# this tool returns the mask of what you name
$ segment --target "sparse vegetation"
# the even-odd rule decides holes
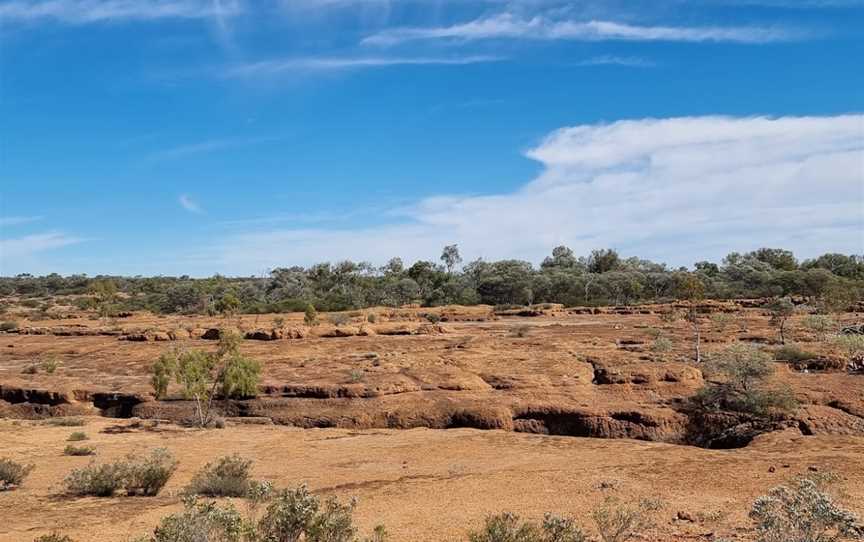
[[[192,495],[198,495],[214,497],[241,497],[247,494],[250,484],[250,472],[253,461],[244,459],[237,454],[220,458],[217,462],[206,464],[193,478],[185,489],[185,493]]]
[[[735,322],[736,318],[731,314],[723,312],[715,312],[710,315],[710,319],[712,327],[715,331],[723,333],[728,327],[730,325]]]
[[[703,410],[722,410],[740,412],[762,417],[789,412],[796,407],[796,401],[788,389],[768,386],[767,379],[773,372],[770,355],[752,346],[743,344],[734,344],[717,353],[711,355],[705,370],[707,374],[720,378],[720,381],[710,381],[693,398],[695,406]]]
[[[59,366],[59,362],[55,358],[51,357],[50,358],[43,360],[41,364],[43,370],[48,374],[53,374]]]
[[[77,446],[70,444],[64,448],[63,454],[69,456],[86,456],[95,455],[95,447],[87,445],[83,446]]]
[[[112,496],[121,489],[125,489],[128,496],[156,496],[176,469],[177,463],[169,452],[162,447],[152,451],[150,455],[142,458],[129,454],[125,459],[103,464],[91,463],[85,467],[71,471],[64,480],[66,490],[69,495],[108,497]]]
[[[839,506],[828,492],[827,487],[833,477],[818,476],[798,477],[787,484],[773,488],[768,494],[757,499],[750,512],[750,517],[756,522],[757,542],[839,542],[843,540],[864,540],[864,527],[853,513]]]
[[[520,324],[522,325],[517,325],[512,327],[510,333],[512,337],[521,338],[525,338],[530,334],[531,330],[531,325]]]
[[[656,353],[666,353],[672,350],[674,345],[670,339],[666,337],[661,337],[656,338],[651,345],[651,350]]]
[[[67,441],[72,442],[76,442],[81,441],[88,440],[86,433],[79,431],[71,433],[67,440]]]
[[[67,493],[71,495],[82,496],[110,497],[123,486],[123,466],[119,463],[110,463],[99,465],[92,463],[87,466],[71,471],[64,480],[64,485]]]
[[[787,322],[795,313],[795,305],[787,298],[782,298],[773,301],[768,307],[771,315],[771,323],[777,327],[781,344],[785,344],[786,340],[785,330]]]
[[[347,314],[343,313],[333,313],[328,315],[328,319],[333,325],[338,327],[350,323],[351,319]]]
[[[214,502],[202,502],[191,496],[184,498],[184,511],[163,518],[151,536],[138,539],[144,542],[193,542],[201,540],[216,540],[224,542],[261,541],[296,542],[302,540],[309,542],[351,542],[356,540],[357,530],[353,523],[354,501],[344,505],[333,497],[322,502],[304,486],[275,492],[267,491],[252,500],[248,513],[244,515],[232,504],[220,505]],[[379,525],[365,542],[386,542],[386,530]],[[259,519],[256,513],[257,507],[263,504],[267,506]]]
[[[33,469],[34,465],[25,465],[7,458],[0,458],[0,491],[5,491],[13,489],[21,485],[26,478]]]
[[[807,329],[813,332],[819,340],[823,341],[838,328],[837,323],[830,315],[814,314],[805,316],[802,321],[802,325]]]
[[[0,331],[7,332],[16,331],[19,327],[18,321],[5,321],[0,323]]]
[[[655,500],[643,500],[633,504],[623,503],[613,498],[607,498],[603,505],[592,511],[592,518],[603,542],[626,542],[633,539],[653,526],[653,515],[662,508],[662,503]]]
[[[523,521],[515,514],[505,512],[487,517],[483,529],[469,534],[469,542],[581,542],[588,541],[587,537],[572,519],[550,514],[546,515],[541,525]]]
[[[309,327],[313,327],[318,325],[318,314],[316,308],[311,304],[307,304],[304,315],[304,321],[305,325]]]
[[[794,363],[802,362],[818,358],[818,354],[803,349],[803,348],[796,344],[788,343],[774,351],[774,360],[783,361]]]
[[[74,542],[73,539],[68,536],[55,533],[51,533],[53,534],[43,535],[35,538],[33,542]]]

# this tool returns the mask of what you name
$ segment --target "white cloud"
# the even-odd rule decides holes
[[[14,226],[31,223],[42,219],[42,216],[7,216],[5,217],[0,217],[0,226]]]
[[[626,57],[610,55],[601,55],[577,62],[576,65],[581,66],[604,66],[609,65],[613,66],[638,67],[652,67],[656,65],[655,62],[639,57]]]
[[[272,75],[308,72],[333,71],[368,68],[375,68],[408,65],[462,65],[500,61],[505,59],[496,56],[480,55],[470,56],[438,57],[302,57],[263,61],[244,64],[229,69],[225,74],[230,77],[272,76]]]
[[[203,213],[203,210],[200,205],[189,196],[185,194],[179,196],[178,200],[181,206],[186,210],[192,213],[199,214]]]
[[[828,251],[864,254],[864,114],[827,117],[692,117],[636,120],[569,127],[554,132],[526,154],[544,165],[541,174],[514,193],[476,197],[439,197],[420,201],[410,209],[407,223],[349,230],[315,229],[284,229],[231,235],[210,254],[214,268],[233,273],[259,272],[263,268],[348,258],[382,263],[396,254],[408,260],[435,257],[442,245],[458,242],[465,258],[524,258],[538,263],[557,244],[566,244],[581,254],[598,247],[615,247],[624,252],[684,266],[702,258],[718,259],[730,251],[770,246],[786,247],[805,257]]]
[[[124,20],[145,21],[163,19],[201,19],[214,17],[218,19],[241,13],[241,6],[239,0],[18,0],[0,4],[0,20],[24,21],[53,20],[68,24],[83,24]]]
[[[750,43],[761,43],[787,40],[802,37],[800,32],[782,28],[747,26],[712,26],[696,27],[644,26],[601,20],[584,21],[551,19],[543,16],[525,18],[509,13],[503,13],[450,26],[436,27],[405,27],[388,29],[365,38],[362,43],[373,45],[392,45],[408,41],[443,39],[470,40],[493,39],[570,40],[591,41],[616,40],[625,41],[725,42]]]
[[[210,153],[223,150],[249,147],[279,141],[279,137],[257,137],[255,138],[215,139],[202,141],[194,143],[180,145],[170,148],[160,150],[148,155],[147,160],[156,162],[180,158],[193,155]]]
[[[0,239],[0,276],[7,276],[11,271],[12,265],[17,269],[26,269],[34,272],[41,267],[38,261],[38,255],[43,252],[79,243],[86,240],[82,238],[68,235],[61,232],[48,232],[26,235],[21,237]]]

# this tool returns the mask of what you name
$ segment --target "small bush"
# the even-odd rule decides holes
[[[63,454],[67,456],[86,456],[95,455],[95,448],[92,446],[76,446],[69,444],[64,449]]]
[[[329,315],[328,316],[328,320],[334,325],[338,327],[350,323],[351,319],[347,314],[343,313],[334,313]]]
[[[375,323],[379,320],[377,314],[373,313],[369,313],[366,318],[368,323]]]
[[[426,313],[422,316],[424,316],[426,320],[433,324],[436,324],[440,322],[441,318],[439,314],[435,313]]]
[[[644,500],[634,505],[624,504],[611,498],[606,500],[603,505],[592,512],[592,517],[603,542],[625,542],[633,539],[653,526],[652,515],[662,507],[659,502],[648,500]]]
[[[86,433],[79,431],[71,433],[67,440],[67,441],[72,442],[76,442],[81,441],[88,440]]]
[[[30,375],[37,374],[39,371],[39,367],[35,364],[31,364],[22,369],[22,374],[26,374]]]
[[[531,330],[531,326],[523,324],[521,325],[517,325],[512,328],[510,333],[512,337],[521,338],[525,338],[530,334]]]
[[[284,317],[278,317],[274,318],[274,327],[278,329],[284,328],[285,327],[286,321]]]
[[[74,542],[73,539],[65,535],[61,535],[57,533],[52,533],[52,534],[40,536],[34,539],[34,542]]]
[[[503,513],[487,517],[483,530],[469,533],[469,542],[584,542],[588,540],[586,536],[576,524],[574,520],[547,513],[541,526],[528,522],[522,522],[517,515],[510,513]]]
[[[307,304],[304,315],[304,322],[306,326],[313,327],[318,325],[318,314],[316,308],[311,304]]]
[[[225,456],[219,459],[215,464],[211,463],[206,464],[193,478],[184,492],[190,495],[241,497],[247,494],[250,482],[249,475],[252,464],[252,460],[247,460],[235,454],[230,456]]]
[[[710,356],[705,370],[706,374],[722,377],[722,382],[708,382],[692,399],[693,406],[700,410],[713,411],[724,410],[744,413],[762,417],[769,417],[774,414],[784,414],[796,408],[797,404],[791,391],[786,387],[768,387],[766,381],[773,372],[769,355],[750,345],[734,344]]]
[[[841,350],[852,360],[860,358],[864,355],[864,335],[850,334],[838,335],[834,340],[834,345]]]
[[[807,329],[815,333],[820,340],[824,340],[830,334],[837,329],[837,323],[830,315],[820,315],[808,315],[802,319],[802,325]]]
[[[155,496],[168,480],[176,468],[176,462],[171,454],[164,448],[154,449],[148,457],[142,459],[130,454],[123,460],[99,465],[92,463],[86,467],[73,470],[64,481],[67,492],[71,495],[109,497],[119,490],[124,489],[128,495]]]
[[[12,489],[21,485],[34,467],[33,465],[23,465],[7,458],[0,458],[0,491],[4,491]]]
[[[46,419],[44,423],[48,425],[54,426],[65,427],[77,427],[85,425],[85,421],[81,418],[69,417],[55,417]]]
[[[807,351],[795,344],[787,344],[777,349],[774,353],[774,359],[780,361],[785,361],[795,363],[802,362],[818,358],[818,354]]]
[[[670,352],[673,348],[673,344],[671,340],[665,337],[657,337],[653,342],[651,346],[651,351],[658,353],[663,353]]]
[[[288,489],[280,491],[269,505],[260,521],[261,536],[266,540],[296,541],[306,530],[317,513],[319,506],[319,499],[311,494],[305,486],[301,486],[295,489]]]
[[[14,321],[5,321],[0,324],[0,331],[8,332],[18,330],[19,326],[18,322]]]
[[[157,448],[151,452],[150,456],[142,459],[137,459],[132,456],[128,457],[124,467],[124,482],[123,486],[128,495],[155,496],[168,481],[176,469],[177,463],[172,454],[165,448]]]
[[[723,332],[729,325],[735,321],[735,318],[732,314],[720,312],[717,312],[710,315],[711,324],[714,329],[719,332]]]
[[[54,358],[50,358],[43,361],[41,365],[43,370],[48,374],[53,374],[59,366],[59,362]]]
[[[124,485],[124,469],[122,464],[112,463],[99,465],[92,463],[85,467],[71,471],[63,481],[68,494],[79,496],[87,496],[110,497]]]
[[[246,529],[243,518],[233,505],[219,507],[215,502],[199,503],[188,497],[184,501],[185,507],[183,512],[172,514],[162,519],[151,537],[142,537],[141,542],[184,542],[213,541],[238,542],[243,539],[241,535]]]
[[[757,499],[752,506],[750,517],[756,521],[757,542],[838,542],[842,540],[864,540],[864,529],[855,515],[837,505],[826,491],[826,485],[830,478],[803,477],[797,479],[786,485],[775,487],[768,494]]]

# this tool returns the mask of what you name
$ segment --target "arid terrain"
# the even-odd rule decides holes
[[[204,463],[235,451],[254,461],[253,475],[282,487],[306,483],[317,493],[359,498],[356,516],[365,533],[382,522],[395,540],[461,540],[490,513],[508,510],[536,520],[547,510],[574,515],[590,530],[590,510],[610,495],[626,501],[655,497],[665,502],[649,540],[749,540],[747,512],[754,498],[794,475],[813,471],[837,473],[850,510],[864,512],[864,376],[836,369],[843,355],[792,318],[786,334],[819,356],[804,367],[776,361],[773,381],[789,385],[799,403],[793,414],[767,428],[737,418],[712,427],[688,414],[687,400],[707,382],[701,366],[693,361],[692,332],[687,322],[662,318],[670,306],[568,309],[549,305],[494,313],[490,306],[421,309],[368,309],[330,318],[322,313],[320,326],[304,327],[302,314],[222,317],[133,315],[109,320],[83,316],[49,321],[21,321],[17,331],[0,334],[0,455],[36,466],[21,488],[0,493],[0,540],[30,542],[35,536],[59,529],[77,540],[122,540],[150,531],[161,516],[181,508],[178,492]],[[219,327],[245,332],[242,352],[263,364],[259,397],[217,403],[225,428],[204,430],[188,427],[195,408],[173,384],[165,400],[154,400],[150,379],[151,364],[168,348],[214,349]],[[62,495],[61,480],[70,469],[88,464],[91,458],[63,456],[66,436],[73,430],[85,430],[101,461],[156,447],[168,447],[180,461],[179,469],[158,497],[72,498]],[[702,348],[707,354],[739,341],[774,351],[778,333],[764,310],[749,303],[710,303],[703,305]],[[47,425],[46,418],[77,415],[87,422],[80,428]],[[652,348],[658,335],[671,340],[672,350]],[[860,323],[860,314],[844,313],[839,324]]]

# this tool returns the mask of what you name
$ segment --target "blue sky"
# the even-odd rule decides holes
[[[828,251],[864,254],[864,2],[855,0],[658,0],[654,1],[456,0],[0,0],[0,273],[261,274],[274,267],[348,258],[382,263],[391,257],[436,259],[442,245],[458,242],[466,259],[516,257],[536,262],[562,242],[580,253],[603,246],[681,266],[764,245],[788,247],[804,258]]]

